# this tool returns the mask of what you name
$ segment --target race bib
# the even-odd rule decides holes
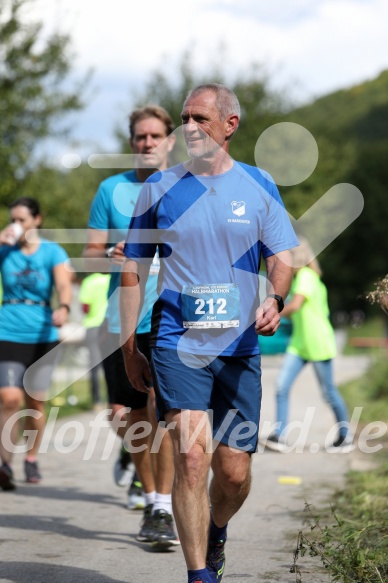
[[[187,285],[183,287],[181,299],[182,305],[182,311],[183,327],[200,329],[211,328],[223,328],[238,327],[240,323],[240,296],[238,284],[199,284],[197,285]]]

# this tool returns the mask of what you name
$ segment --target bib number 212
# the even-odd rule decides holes
[[[217,314],[227,314],[227,310],[225,309],[227,302],[225,298],[219,298],[215,301],[211,298],[207,300],[203,300],[202,298],[198,298],[194,303],[198,306],[195,311],[195,314],[200,315],[204,315],[207,313],[212,314],[216,313]],[[204,309],[206,304],[207,306],[208,310]],[[214,305],[216,303],[217,307],[215,309]]]
[[[183,327],[200,329],[211,328],[223,328],[238,327],[240,323],[240,296],[238,284],[199,284],[197,285],[187,285],[183,287],[181,298]]]

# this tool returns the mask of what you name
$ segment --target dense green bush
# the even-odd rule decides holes
[[[385,349],[375,357],[368,371],[368,374],[363,377],[362,383],[362,387],[371,400],[376,400],[388,397],[388,363],[387,352]]]

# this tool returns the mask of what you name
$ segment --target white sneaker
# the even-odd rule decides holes
[[[270,450],[282,453],[287,449],[287,447],[283,440],[277,435],[273,433],[274,434],[271,434],[266,437],[260,437],[259,439],[260,443]]]
[[[114,465],[113,472],[115,482],[117,486],[124,487],[128,487],[131,482],[133,471],[131,467],[132,463],[131,457],[129,453],[122,446],[119,456]]]
[[[345,436],[340,436],[335,440],[333,444],[327,447],[326,450],[329,453],[349,453],[354,450],[356,446],[353,441],[353,435],[349,434]]]
[[[141,510],[145,509],[145,501],[142,489],[141,483],[137,481],[133,481],[129,489],[128,494],[128,503],[127,505],[129,509],[134,510]]]

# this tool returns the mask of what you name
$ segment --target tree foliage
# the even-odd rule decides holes
[[[150,74],[149,80],[143,89],[135,94],[135,106],[140,107],[147,103],[154,103],[162,106],[169,112],[177,128],[181,125],[180,115],[183,103],[190,89],[197,85],[210,82],[224,84],[231,88],[237,95],[239,99],[242,113],[239,127],[231,143],[231,155],[242,161],[254,164],[254,150],[256,142],[262,131],[278,120],[280,115],[291,107],[286,98],[277,93],[270,90],[268,77],[263,67],[258,64],[251,65],[243,74],[239,74],[232,80],[228,80],[229,72],[227,68],[228,59],[225,48],[220,45],[217,60],[209,62],[205,73],[197,72],[193,64],[193,53],[188,50],[184,53],[173,76],[168,74],[168,65],[166,61]],[[119,128],[116,133],[120,146],[125,152],[128,148],[128,133]],[[175,159],[181,161],[186,156],[179,150],[175,155]]]
[[[32,155],[40,141],[54,132],[53,124],[62,118],[65,114],[81,109],[83,104],[80,96],[87,80],[86,77],[70,90],[64,90],[63,82],[71,71],[70,37],[65,34],[54,33],[43,39],[42,22],[27,22],[24,12],[30,4],[32,0],[0,0],[0,164],[2,171],[2,179],[0,183],[0,200],[4,203],[8,203],[20,189],[32,165]]]
[[[42,227],[46,229],[85,229],[88,223],[90,207],[99,183],[113,172],[108,169],[95,169],[86,164],[82,164],[74,170],[61,171],[57,169],[40,164],[34,168],[34,172],[30,173],[24,184],[24,191],[30,195],[35,196],[41,204],[43,219]],[[71,240],[59,241],[73,259],[82,257],[82,251],[86,240],[83,236],[83,240],[78,243]]]
[[[387,157],[388,153],[388,71],[384,71],[377,78],[346,90],[341,90],[323,97],[305,107],[290,112],[285,119],[302,124],[313,134],[319,146],[319,162],[312,176],[298,186],[281,190],[288,209],[298,217],[332,186],[344,182],[355,185],[362,193],[364,200],[363,213],[319,256],[323,269],[325,282],[328,286],[332,308],[344,310],[369,309],[367,302],[362,297],[367,289],[371,289],[376,281],[387,273],[388,241],[386,234],[386,194],[388,179]]]

